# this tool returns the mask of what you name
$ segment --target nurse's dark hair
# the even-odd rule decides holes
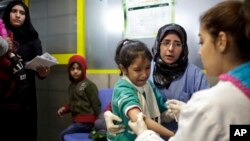
[[[231,45],[235,46],[237,51],[237,57],[243,60],[250,60],[250,0],[238,1],[240,0],[230,0],[228,1],[224,1],[218,4],[211,8],[202,15],[201,14],[200,20],[201,26],[208,31],[211,36],[215,39],[217,38],[218,34],[222,31],[228,34],[232,38],[229,38],[228,44]]]
[[[114,59],[116,63],[118,66],[118,68],[120,64],[124,66],[126,68],[128,68],[135,59],[139,56],[143,57],[151,62],[152,60],[152,55],[147,46],[142,42],[138,40],[137,40],[124,39],[119,42],[115,53],[115,57]],[[119,75],[122,75],[122,71],[121,74]]]

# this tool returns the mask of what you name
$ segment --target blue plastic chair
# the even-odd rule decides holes
[[[67,134],[64,136],[64,140],[67,141],[92,141],[89,137],[90,133],[75,133],[71,134]]]
[[[106,107],[107,107],[110,102],[112,98],[113,89],[111,88],[106,88],[104,89],[100,89],[99,92],[99,98],[101,102],[101,111],[104,111]]]
[[[112,88],[103,88],[105,89],[100,89],[99,92],[99,98],[101,102],[101,111],[104,111],[106,107],[107,107],[110,102],[112,98],[112,94],[113,90]],[[68,134],[64,136],[65,141],[92,141],[89,137],[90,133],[74,133],[72,134]]]

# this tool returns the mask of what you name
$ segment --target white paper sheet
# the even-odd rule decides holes
[[[42,55],[38,56],[37,56],[30,61],[26,63],[25,68],[28,69],[36,70],[37,67],[41,65],[50,67],[58,64],[58,62],[56,58],[52,56],[48,53],[47,52]]]

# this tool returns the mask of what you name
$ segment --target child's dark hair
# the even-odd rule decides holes
[[[150,62],[152,59],[152,55],[147,46],[142,42],[138,40],[135,40],[125,39],[121,41],[118,44],[115,54],[115,61],[118,66],[121,64],[122,65],[126,68],[128,68],[135,59],[140,55],[145,58],[149,60]],[[119,75],[122,75],[122,71],[121,74]]]

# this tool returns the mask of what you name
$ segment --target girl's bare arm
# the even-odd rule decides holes
[[[169,138],[175,135],[174,134],[174,133],[160,124],[148,117],[145,117],[144,120],[148,128],[149,129],[154,131],[159,134],[163,136],[165,136]],[[134,108],[128,111],[128,116],[132,122],[135,122],[137,119],[137,114],[141,112],[140,109],[136,108]]]

